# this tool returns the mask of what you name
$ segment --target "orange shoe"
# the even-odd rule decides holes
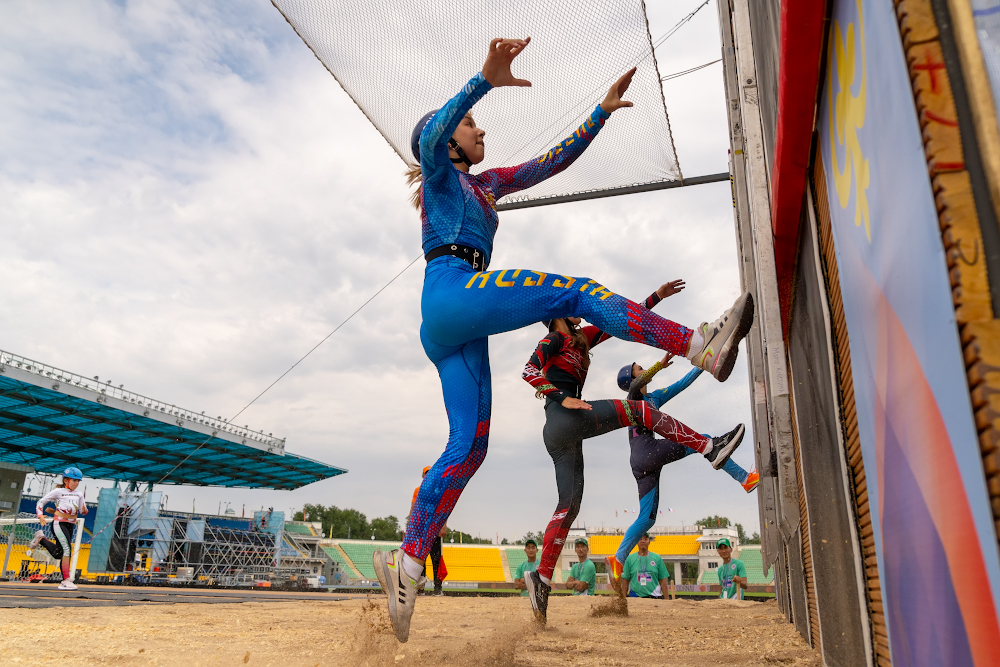
[[[758,486],[759,482],[759,475],[757,470],[753,470],[755,471],[750,472],[746,480],[742,485],[742,486],[747,493],[751,492]]]
[[[620,596],[620,581],[623,569],[623,565],[618,561],[615,555],[606,556],[604,560],[606,572],[608,573],[611,586]]]

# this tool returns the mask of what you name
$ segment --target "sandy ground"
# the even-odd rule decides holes
[[[552,598],[548,626],[542,629],[530,621],[530,604],[524,598],[419,598],[409,642],[399,645],[389,627],[382,596],[370,598],[356,597],[346,601],[254,602],[239,604],[159,604],[147,606],[32,609],[5,609],[0,612],[0,665],[60,663],[82,665],[266,665],[283,666],[344,665],[348,667],[406,667],[410,665],[452,665],[463,667],[578,665],[626,666],[630,665],[725,666],[764,665],[821,666],[820,656],[785,621],[774,602],[629,600],[628,618],[613,616],[594,617],[593,611],[608,604],[600,598]]]

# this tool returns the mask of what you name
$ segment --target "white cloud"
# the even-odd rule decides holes
[[[269,3],[208,4],[163,1],[120,4],[96,1],[8,5],[0,25],[0,189],[4,258],[0,279],[6,287],[0,347],[195,410],[226,416],[238,411],[420,252],[419,220],[409,207],[399,159]],[[308,502],[356,507],[370,516],[405,515],[421,467],[438,457],[448,433],[438,380],[418,341],[421,260],[237,421],[287,438],[289,451],[351,469],[349,474],[289,493],[169,487],[170,507],[212,510],[219,501],[288,510]],[[503,213],[492,265],[555,268],[561,273],[594,276],[615,291],[640,299],[668,278],[685,277],[689,289],[658,307],[660,313],[690,325],[716,317],[738,294],[730,189],[722,184]],[[510,537],[544,527],[556,502],[551,464],[541,442],[542,407],[519,374],[543,330],[540,326],[491,338],[494,402],[490,454],[458,504],[451,523],[465,530]],[[668,103],[682,168],[688,176],[725,170],[727,144],[720,67],[668,83]],[[725,514],[756,529],[756,498],[693,456],[663,471],[664,524],[689,523],[707,514]],[[637,505],[625,433],[619,432],[586,442],[587,488],[580,520],[590,524],[628,525],[614,510]],[[743,362],[724,386],[704,377],[668,406],[671,413],[700,430],[717,433],[750,418],[746,373]],[[716,58],[719,47],[712,5],[659,51],[661,75]],[[613,375],[627,361],[653,362],[657,351],[612,340],[596,349],[586,396],[620,397]],[[690,8],[673,16],[650,15],[655,38]],[[735,459],[751,466],[750,437]],[[678,362],[661,382],[681,377],[686,362]]]

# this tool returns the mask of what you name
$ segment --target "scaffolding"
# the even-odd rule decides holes
[[[111,488],[101,490],[88,568],[91,573],[103,572],[113,575],[130,575],[136,583],[148,583],[156,580],[173,579],[179,582],[191,581],[226,586],[253,585],[255,581],[274,578],[280,568],[284,521],[282,512],[256,512],[253,520],[199,515],[162,510],[160,492],[121,491]]]

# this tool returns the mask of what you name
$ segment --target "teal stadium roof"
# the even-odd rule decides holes
[[[32,466],[39,472],[59,474],[69,465],[78,466],[85,476],[92,478],[154,483],[289,490],[348,472],[344,469],[285,452],[284,439],[209,417],[68,372],[0,350],[0,460]]]

